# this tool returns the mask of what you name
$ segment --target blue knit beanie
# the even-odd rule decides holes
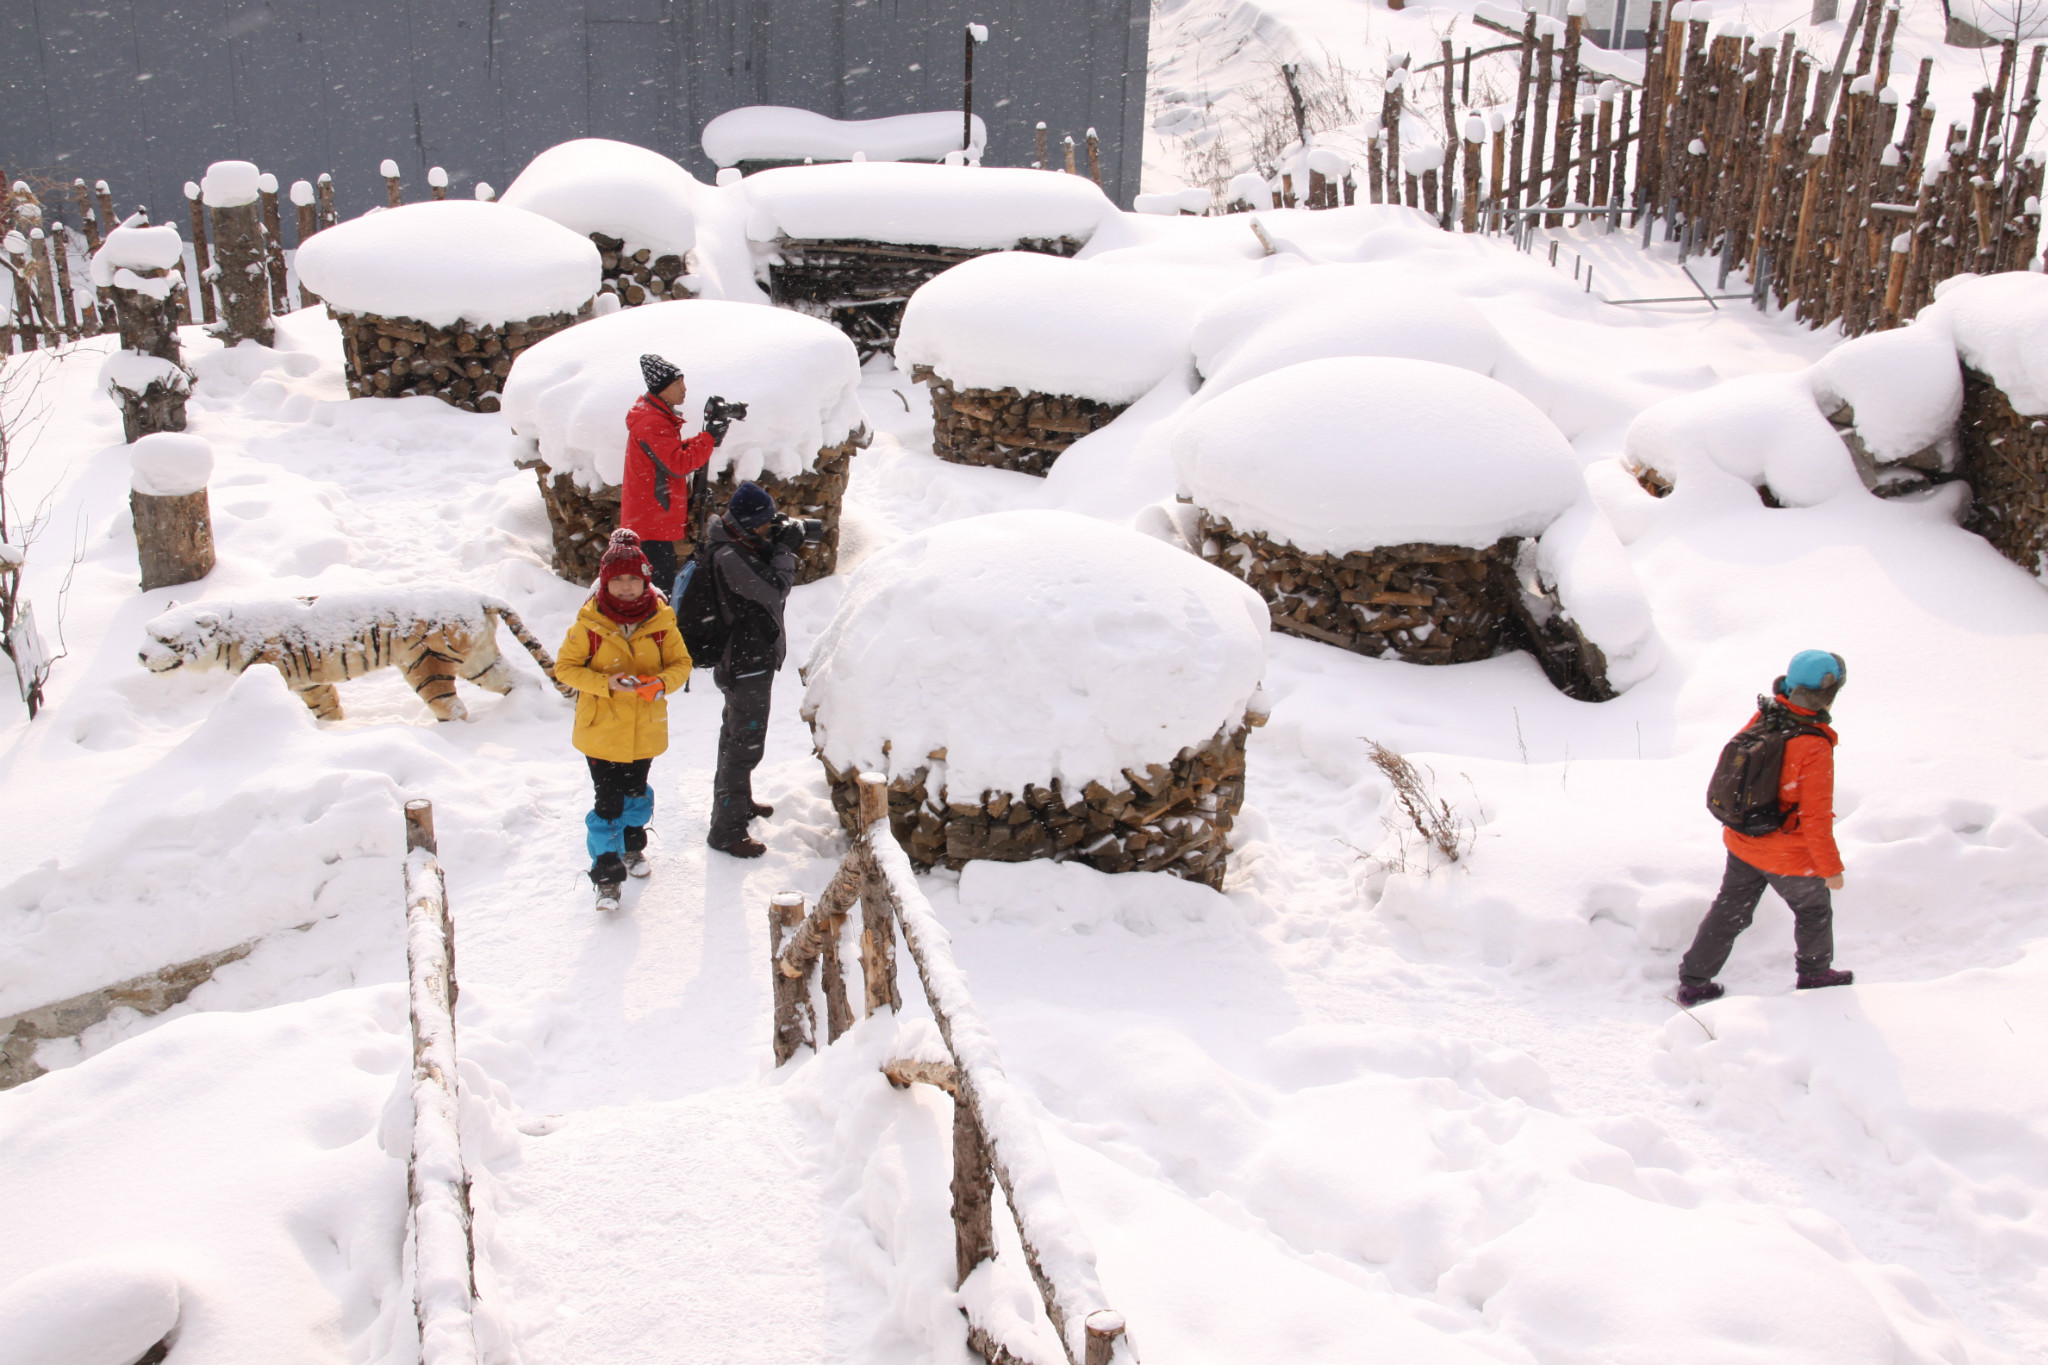
[[[1837,693],[1846,680],[1846,663],[1839,655],[1819,650],[1805,650],[1794,656],[1779,684],[1782,694],[1795,706],[1824,711],[1831,706]]]
[[[771,495],[754,482],[741,482],[729,501],[728,510],[737,524],[746,529],[752,529],[768,521],[776,513],[776,505]]]

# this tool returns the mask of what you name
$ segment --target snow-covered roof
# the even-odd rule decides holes
[[[858,569],[807,660],[804,711],[825,758],[836,767],[904,774],[929,765],[934,795],[943,787],[970,801],[987,789],[1016,792],[1058,776],[1068,792],[1097,780],[1113,788],[1129,785],[1122,769],[1166,761],[1240,723],[1263,674],[1269,619],[1263,600],[1234,577],[1162,541],[1075,513],[1025,509],[967,518],[914,534],[871,555]]]
[[[727,111],[706,123],[701,140],[705,154],[720,168],[744,161],[851,161],[857,153],[872,162],[939,159],[962,148],[963,121],[960,110],[920,113],[861,120],[839,120],[806,110],[782,106],[752,106]],[[986,125],[979,116],[973,116],[971,145],[964,149],[969,159],[980,159],[986,144]]]
[[[595,295],[602,278],[600,254],[590,239],[540,215],[500,204],[445,199],[374,211],[320,232],[297,249],[296,266],[307,287],[339,311],[416,319],[439,328],[460,321],[490,326],[579,309]]]
[[[1456,366],[1482,374],[1493,374],[1504,343],[1487,319],[1465,298],[1402,267],[1385,264],[1336,264],[1285,270],[1238,287],[1210,304],[1196,320],[1192,337],[1196,367],[1205,380],[1204,394],[1213,396],[1256,377],[1302,361],[1335,356],[1395,356]]]
[[[730,464],[742,479],[767,471],[786,478],[812,467],[820,449],[843,442],[862,425],[857,352],[843,333],[823,322],[793,311],[728,301],[678,300],[625,309],[563,330],[521,353],[505,383],[502,411],[515,432],[533,442],[552,470],[573,472],[584,487],[619,484],[624,469],[627,410],[646,391],[638,360],[643,353],[659,353],[683,371],[690,392],[683,411],[686,435],[699,430],[704,400],[714,395],[749,404],[747,419],[733,423],[710,467],[714,476]]]
[[[678,164],[657,152],[631,144],[600,138],[584,138],[558,144],[535,157],[498,199],[502,205],[538,213],[585,237],[594,232],[622,239],[628,252],[646,248],[656,255],[684,255],[696,244],[694,192],[705,188]]]
[[[899,163],[857,162],[776,168],[746,178],[741,184],[748,202],[747,236],[764,243],[781,236],[799,239],[848,239],[970,248],[1005,248],[1023,239],[1070,238],[1083,243],[1118,210],[1088,178],[1034,170]]]
[[[1198,295],[1178,274],[1158,266],[1082,261],[1030,252],[1006,251],[979,257],[943,272],[914,292],[904,314],[895,353],[899,366],[927,365],[958,386],[1077,396],[1107,403],[1128,404],[1144,394],[1175,366],[1184,366]]]
[[[1484,548],[1506,535],[1538,535],[1579,498],[1584,488],[1569,442],[1539,409],[1503,384],[1457,367],[1406,358],[1344,357],[1308,361],[1247,381],[1187,416],[1173,437],[1177,480],[1197,504],[1241,529],[1254,529],[1310,552],[1337,554],[1411,542]]]

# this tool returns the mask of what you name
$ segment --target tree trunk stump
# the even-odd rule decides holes
[[[131,503],[143,591],[195,581],[206,576],[216,563],[207,489],[180,496],[156,496],[131,490]]]
[[[220,337],[228,347],[250,339],[268,347],[273,340],[268,244],[258,202],[211,209],[217,292],[221,307]]]
[[[186,309],[182,278],[172,274],[173,282],[161,300],[142,290],[117,288],[110,289],[122,348],[179,367],[175,373],[152,379],[140,392],[114,382],[108,388],[121,407],[125,440],[131,444],[144,435],[160,432],[177,432],[185,430],[185,405],[189,392],[189,379],[185,377],[177,329]],[[166,271],[134,272],[147,278],[163,279]]]

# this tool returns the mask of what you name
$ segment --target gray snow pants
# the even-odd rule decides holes
[[[1729,853],[1722,886],[1680,965],[1681,982],[1700,985],[1713,979],[1727,961],[1737,936],[1750,926],[1765,885],[1778,892],[1794,913],[1797,966],[1801,974],[1825,971],[1831,966],[1833,954],[1831,896],[1823,878],[1816,876],[1787,876],[1763,871]]]
[[[753,814],[751,775],[763,756],[775,672],[764,671],[718,681],[724,700],[708,843],[721,848],[744,837]]]

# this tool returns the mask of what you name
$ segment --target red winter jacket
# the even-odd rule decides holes
[[[1844,870],[1833,836],[1834,748],[1839,739],[1832,728],[1813,719],[1814,712],[1793,706],[1781,696],[1777,698],[1796,716],[1819,729],[1825,737],[1801,734],[1786,741],[1780,783],[1780,806],[1791,813],[1780,830],[1761,836],[1745,836],[1732,829],[1724,829],[1724,842],[1729,850],[1744,861],[1764,871],[1784,876],[1833,877]]]
[[[688,535],[688,476],[709,462],[715,445],[709,433],[700,433],[686,440],[680,436],[681,417],[655,394],[645,394],[633,405],[626,417],[628,433],[622,496],[621,524],[639,534],[643,540],[675,541]]]

